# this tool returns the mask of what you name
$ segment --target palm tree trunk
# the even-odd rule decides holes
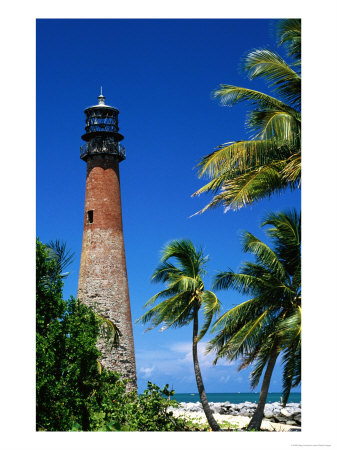
[[[207,420],[213,432],[214,431],[221,431],[220,427],[214,418],[210,408],[208,402],[203,382],[199,365],[197,352],[198,332],[198,309],[195,305],[193,313],[194,313],[193,324],[193,344],[192,348],[194,368],[196,379],[197,386],[203,409]]]
[[[274,348],[271,353],[264,376],[262,385],[259,399],[257,407],[252,417],[252,418],[247,427],[249,429],[253,429],[260,430],[261,425],[264,415],[264,409],[269,388],[271,378],[272,374],[279,352],[274,345]]]

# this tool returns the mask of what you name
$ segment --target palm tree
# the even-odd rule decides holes
[[[63,241],[57,239],[54,241],[50,241],[46,246],[49,252],[50,257],[56,261],[58,274],[60,274],[61,278],[65,278],[69,275],[69,271],[64,273],[64,269],[73,263],[75,253],[70,251],[67,247],[67,244]]]
[[[212,292],[204,289],[202,278],[205,273],[204,266],[208,259],[203,254],[202,250],[196,250],[191,240],[173,240],[165,246],[161,260],[152,277],[152,282],[166,282],[166,288],[155,295],[144,305],[151,306],[159,299],[165,299],[153,307],[136,321],[143,323],[151,322],[151,326],[147,331],[154,328],[160,324],[164,325],[162,330],[172,327],[181,327],[193,323],[193,334],[192,349],[195,377],[202,405],[209,424],[213,431],[219,431],[220,427],[215,420],[209,406],[207,399],[199,365],[197,348],[198,342],[206,333],[213,319],[220,310],[220,304],[216,295]],[[198,313],[202,308],[205,319],[204,324],[199,333],[199,320]],[[176,266],[171,262],[172,258],[176,260]]]
[[[256,262],[245,262],[238,273],[229,270],[218,274],[213,287],[220,289],[233,288],[241,293],[252,295],[250,299],[232,308],[217,320],[212,330],[218,332],[210,342],[207,351],[216,350],[215,365],[219,358],[227,357],[231,360],[241,359],[240,370],[255,362],[250,378],[252,390],[256,387],[265,369],[258,405],[247,428],[259,429],[264,415],[264,408],[272,374],[278,355],[283,354],[283,404],[287,403],[291,387],[299,385],[301,377],[301,340],[300,333],[301,311],[301,265],[300,246],[301,240],[300,217],[295,211],[268,215],[262,226],[271,225],[267,232],[274,245],[274,250],[249,232],[243,233],[243,250],[255,256]]]
[[[214,92],[214,97],[220,99],[221,104],[231,106],[242,101],[249,102],[254,108],[248,113],[246,125],[252,134],[250,140],[244,140],[222,144],[199,162],[199,177],[208,177],[212,180],[192,195],[194,196],[206,192],[211,192],[215,194],[211,201],[199,212],[204,212],[207,208],[225,207],[225,211],[231,209],[235,210],[261,199],[289,188],[294,189],[300,186],[301,172],[301,66],[301,19],[287,19],[279,21],[278,32],[278,42],[287,46],[288,57],[292,59],[292,64],[288,64],[280,55],[269,50],[254,50],[246,56],[243,67],[251,80],[262,77],[279,98],[246,88],[223,84]]]

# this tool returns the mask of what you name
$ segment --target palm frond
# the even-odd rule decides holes
[[[170,287],[159,292],[152,297],[145,303],[144,308],[150,306],[155,303],[158,299],[162,298],[166,299],[171,297],[175,295],[180,292],[176,289],[176,286],[173,286],[173,289],[170,285]]]
[[[120,330],[114,322],[113,322],[109,319],[103,316],[99,313],[95,313],[100,323],[100,333],[103,338],[106,339],[107,343],[110,344],[111,348],[115,348],[119,347],[122,334]]]
[[[281,111],[287,112],[295,117],[298,117],[298,111],[285,103],[275,98],[261,92],[247,88],[224,84],[220,84],[219,88],[213,93],[214,97],[219,99],[222,105],[227,106],[232,106],[240,102],[245,101],[249,101],[252,105],[261,107],[266,108],[277,109]]]
[[[262,241],[249,232],[247,231],[242,233],[242,248],[244,252],[248,252],[254,255],[258,263],[264,266],[269,268],[272,273],[281,280],[285,277],[286,273],[284,266],[278,258],[276,253],[266,244]]]
[[[230,360],[234,360],[248,352],[252,351],[255,346],[256,341],[257,337],[256,334],[259,334],[263,322],[269,312],[267,308],[265,311],[256,318],[250,320],[243,326],[232,336],[228,339],[221,349],[217,353],[214,363],[220,358],[226,357],[230,359]]]
[[[283,403],[286,404],[288,400],[291,388],[296,386],[300,383],[301,375],[301,340],[299,339],[291,346],[287,347],[286,351],[284,352],[282,361],[283,365],[283,391],[282,395],[283,399]]]
[[[259,382],[264,369],[266,366],[270,358],[272,345],[272,341],[269,337],[266,341],[260,350],[254,366],[254,368],[250,375],[250,381],[251,387],[253,390],[257,386]]]
[[[200,167],[198,175],[200,177],[207,176],[213,178],[219,176],[225,177],[224,181],[229,180],[234,176],[242,174],[259,166],[283,160],[290,157],[293,154],[284,141],[273,138],[269,140],[267,139],[250,141],[240,141],[227,143],[220,146],[213,152],[202,159],[198,165]]]
[[[64,273],[64,271],[67,267],[73,263],[75,253],[68,249],[66,243],[57,239],[54,241],[49,241],[46,245],[49,251],[50,257],[56,260],[57,264],[57,269],[62,278],[66,278],[70,273]]]
[[[301,179],[301,151],[299,151],[289,157],[287,161],[285,166],[281,172],[282,179],[285,180],[289,181],[291,183],[298,183],[298,187],[300,187]]]
[[[231,288],[241,293],[246,294],[250,294],[256,292],[257,290],[261,290],[261,286],[264,285],[264,280],[255,276],[255,275],[252,276],[248,274],[240,273],[236,273],[231,270],[227,270],[229,271],[218,272],[214,278],[213,287],[215,289],[227,289]]]
[[[239,317],[241,314],[241,318],[242,317],[246,315],[248,310],[252,310],[251,309],[258,300],[259,299],[253,298],[237,305],[219,317],[212,327],[211,332],[213,332],[221,328],[221,333],[223,333],[229,321],[231,321],[233,316]]]
[[[151,322],[151,329],[157,327],[160,323],[164,322],[166,324],[174,322],[177,317],[180,316],[181,311],[184,310],[185,312],[186,305],[191,305],[191,300],[195,300],[192,298],[184,292],[180,292],[180,293],[163,301],[149,310],[136,321],[136,323],[144,323]],[[189,318],[190,312],[183,317],[189,322],[190,316]],[[182,326],[182,322],[178,321],[179,325]]]
[[[186,239],[180,240],[174,240],[168,243],[163,249],[162,254],[161,261],[164,262],[171,258],[176,258],[179,264],[179,268],[184,274],[193,278],[199,273],[201,274],[205,273],[202,267],[207,261],[208,258],[203,256],[203,254],[201,250],[198,251],[190,240]]]
[[[277,94],[281,95],[287,103],[291,105],[295,108],[299,108],[301,103],[301,78],[284,60],[280,55],[272,51],[263,49],[250,52],[245,59],[244,67],[247,72],[250,79],[254,79],[258,77],[262,77],[266,79],[270,87],[272,87]]]
[[[164,283],[170,280],[171,278],[174,274],[183,275],[183,272],[178,268],[172,264],[165,261],[158,265],[158,266],[155,270],[151,278],[151,281],[155,283],[164,282]]]
[[[297,60],[301,60],[301,19],[284,19],[279,21],[278,26],[278,37],[279,45],[285,44],[288,49],[288,56],[292,56]]]
[[[180,275],[171,279],[169,285],[174,288],[178,291],[185,291],[194,292],[198,289],[202,287],[202,282],[198,277],[194,278],[190,276],[184,276]]]
[[[200,298],[204,314],[204,322],[198,336],[198,341],[200,341],[208,331],[213,320],[220,312],[220,302],[216,295],[211,291],[206,290],[202,292]]]
[[[301,263],[301,217],[294,209],[276,214],[270,212],[260,226],[270,225],[271,227],[267,229],[267,233],[271,238],[275,248],[275,252],[289,274],[293,276],[295,272],[299,270]]]
[[[276,147],[278,149],[287,146],[293,152],[295,148],[300,148],[301,122],[300,117],[297,118],[283,111],[265,109],[263,110],[254,110],[248,113],[246,124],[248,128],[254,132],[252,138],[254,141],[258,139],[267,141],[270,148]]]
[[[268,198],[274,193],[280,193],[289,187],[294,188],[284,181],[281,176],[281,171],[284,167],[286,161],[278,161],[280,162],[265,165],[254,170],[251,170],[228,181],[224,181],[219,194],[215,195],[211,201],[201,210],[197,213],[200,214],[209,209],[213,209],[219,206],[224,207],[224,213],[231,209],[235,211],[249,204],[251,204],[263,198]]]
[[[192,310],[195,299],[192,297],[189,301],[185,302],[186,306],[180,307],[176,312],[173,319],[169,322],[170,321],[165,321],[165,325],[164,327],[165,331],[168,328],[173,327],[179,327],[188,324],[192,319]]]
[[[301,307],[297,306],[294,312],[287,317],[278,324],[276,331],[278,338],[282,344],[283,348],[292,347],[297,344],[301,337]]]

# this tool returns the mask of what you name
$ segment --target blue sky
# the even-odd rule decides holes
[[[37,20],[37,67],[36,71],[37,113],[37,215],[36,224],[37,234],[43,242],[60,238],[77,254],[64,288],[64,296],[76,295],[82,236],[86,167],[79,157],[79,149],[84,128],[84,108],[95,103],[101,84],[108,103],[120,109],[120,131],[125,136],[126,160],[120,164],[124,235],[133,322],[144,312],[143,305],[161,286],[150,284],[150,277],[159,260],[161,248],[173,238],[189,238],[197,245],[201,245],[210,258],[205,286],[210,288],[214,274],[229,267],[235,270],[247,257],[240,250],[240,231],[247,230],[264,239],[264,233],[258,226],[267,212],[300,207],[300,191],[288,192],[236,212],[210,211],[198,216],[189,217],[204,206],[210,197],[191,198],[191,194],[203,185],[203,181],[198,179],[195,167],[200,158],[222,143],[247,137],[244,125],[246,108],[244,104],[224,109],[210,94],[221,83],[249,86],[259,90],[268,90],[262,81],[249,81],[240,70],[240,62],[245,53],[255,48],[276,48],[273,30],[277,21],[260,19],[219,20]],[[143,390],[148,379],[159,385],[169,383],[178,392],[197,392],[191,357],[191,327],[160,332],[156,330],[144,333],[145,326],[134,325],[134,333],[139,391]],[[211,365],[212,357],[203,355],[203,342],[200,346],[201,367],[207,392],[249,392],[249,369],[238,373],[235,365],[223,360],[215,367]],[[224,310],[243,299],[234,292],[218,292]],[[281,390],[280,362],[275,370],[270,389],[273,393]]]

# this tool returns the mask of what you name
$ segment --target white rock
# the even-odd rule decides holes
[[[281,414],[285,416],[286,417],[291,417],[293,414],[293,412],[291,408],[282,408],[281,410]]]
[[[288,425],[295,425],[296,427],[297,423],[297,422],[293,420],[289,420],[285,423]]]

